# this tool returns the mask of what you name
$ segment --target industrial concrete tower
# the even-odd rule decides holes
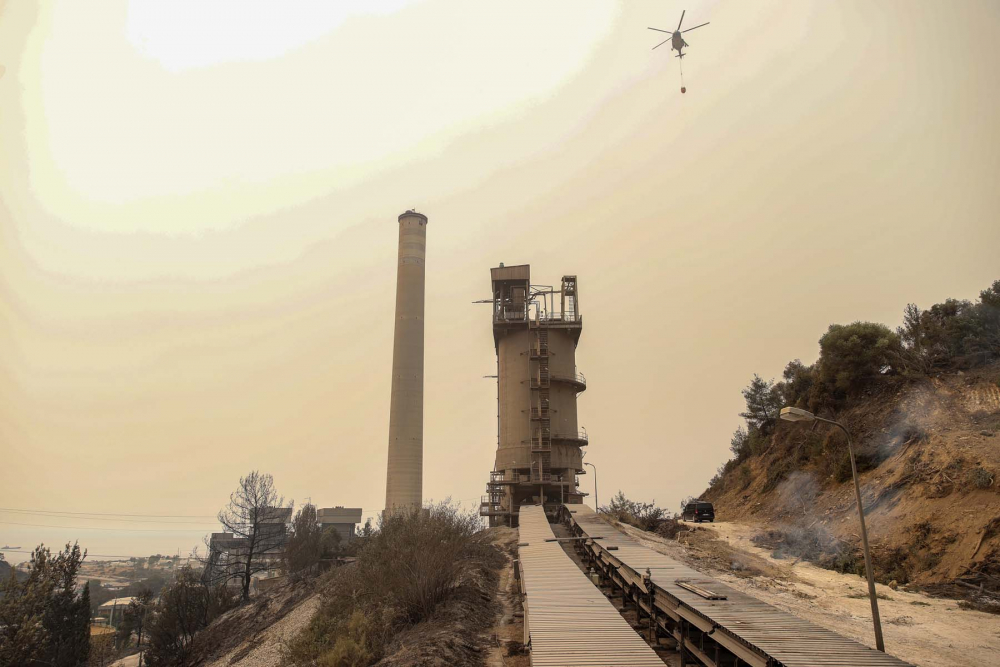
[[[424,319],[425,285],[425,262],[427,217],[411,209],[399,216],[398,259],[389,430],[386,499],[386,510],[420,508],[422,504]]]
[[[498,445],[494,467],[480,510],[480,515],[489,517],[491,525],[516,525],[520,506],[526,503],[581,503],[585,494],[578,489],[577,475],[584,474],[582,447],[588,444],[587,435],[577,427],[577,395],[586,388],[585,377],[576,370],[575,353],[582,330],[576,276],[563,276],[560,287],[531,286],[529,265],[506,266],[491,269],[493,297],[493,328],[498,368]]]

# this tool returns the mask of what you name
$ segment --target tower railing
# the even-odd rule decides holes
[[[577,385],[585,389],[587,383],[584,374],[578,371],[576,371],[571,374],[565,373],[551,372],[551,379],[552,381],[569,383]]]
[[[579,431],[575,433],[552,433],[551,438],[552,441],[570,441],[582,443],[581,446],[586,445],[589,441],[588,434],[584,431]]]
[[[490,516],[506,514],[509,512],[503,507],[503,505],[491,499],[487,496],[482,496],[479,512],[479,516]]]
[[[534,311],[534,317],[529,318],[529,321],[536,326],[540,323],[571,323],[582,322],[582,316],[573,312],[560,313],[562,312],[544,312]]]

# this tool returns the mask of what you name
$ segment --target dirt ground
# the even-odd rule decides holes
[[[502,606],[502,611],[489,637],[490,646],[486,659],[486,667],[529,667],[530,663],[528,653],[522,650],[524,635],[523,614],[520,601],[518,582],[514,577],[513,556],[517,555],[513,546],[516,542],[516,530],[506,528],[496,529],[504,535],[498,538],[498,542],[505,540],[511,545],[511,556],[500,572],[497,590],[497,598]]]
[[[281,586],[254,598],[249,604],[240,606],[224,614],[204,630],[198,633],[190,647],[190,654],[182,664],[203,667],[273,667],[279,663],[282,643],[289,639],[308,623],[319,604],[319,597],[310,582],[304,581]]]
[[[377,663],[378,667],[411,667],[498,664],[528,664],[513,662],[507,653],[518,646],[521,634],[513,623],[504,623],[503,619],[514,620],[514,599],[506,592],[513,583],[512,562],[516,555],[517,531],[509,528],[491,528],[486,535],[499,550],[500,559],[491,558],[479,565],[467,569],[449,599],[439,605],[430,618],[406,629],[394,637],[383,660]],[[507,634],[518,638],[515,643],[501,641]]]
[[[694,532],[681,533],[678,540],[671,540],[624,525],[618,527],[644,545],[689,564],[760,600],[843,635],[874,647],[870,608],[865,580],[855,575],[845,575],[804,562],[772,558],[768,551],[754,546],[750,540],[757,531],[754,527],[742,524],[720,522],[700,525]],[[921,667],[963,667],[1000,664],[1000,616],[961,609],[956,602],[890,588],[879,584],[876,588],[886,648],[889,653]]]
[[[213,662],[208,663],[208,667],[271,667],[280,663],[282,644],[293,637],[308,624],[320,603],[319,595],[312,595],[299,603],[279,620],[271,625],[267,629],[250,640],[234,648]]]
[[[923,586],[948,584],[959,578],[994,589],[1000,581],[1000,363],[968,372],[925,379],[875,396],[839,416],[854,431],[856,451],[881,460],[880,465],[859,475],[872,549],[878,553],[899,552],[905,580]],[[798,464],[779,446],[771,454],[753,457],[731,471],[723,483],[701,495],[715,504],[717,515],[746,524],[765,524],[776,529],[813,528],[852,544],[859,544],[854,488],[849,479],[839,483],[814,461]],[[828,444],[839,442],[840,435],[834,430],[782,425],[779,431],[783,443],[799,443],[793,453],[809,447],[810,436]],[[775,484],[771,474],[787,465],[793,465]]]

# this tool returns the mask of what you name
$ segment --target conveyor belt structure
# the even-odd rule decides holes
[[[561,517],[578,539],[573,542],[584,558],[621,597],[623,605],[633,605],[640,617],[646,620],[646,636],[655,641],[665,637],[673,641],[685,660],[711,667],[746,665],[754,667],[906,667],[910,664],[760,601],[639,543],[602,520],[586,504],[561,505]],[[568,620],[563,640],[572,643],[571,636],[587,636],[586,628],[572,629]],[[622,660],[617,662],[557,663],[532,663],[545,664],[631,665],[635,663]],[[534,531],[541,511],[528,512]],[[551,567],[570,566],[586,578],[576,565],[567,558],[569,562]],[[521,508],[522,523],[527,508]]]
[[[519,571],[523,601],[525,633],[532,667],[634,666],[639,667],[663,667],[664,663],[622,616],[612,603],[579,568],[554,538],[552,529],[541,506],[521,506],[519,520]]]

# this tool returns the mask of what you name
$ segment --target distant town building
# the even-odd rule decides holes
[[[111,627],[117,627],[130,603],[137,598],[133,597],[122,597],[110,600],[100,605],[97,610],[96,615]]]
[[[267,509],[259,527],[260,535],[255,562],[266,564],[267,570],[253,576],[254,590],[261,590],[281,573],[286,548],[292,529],[293,508],[272,507]],[[239,578],[242,570],[238,563],[244,562],[248,547],[248,539],[229,532],[217,532],[210,535],[208,557],[203,575],[207,581],[220,581],[224,578],[230,586],[236,587],[240,585]],[[317,524],[324,530],[331,528],[337,531],[344,543],[355,538],[356,528],[362,517],[362,508],[337,507],[317,509]]]
[[[280,568],[290,532],[293,511],[291,507],[271,507],[265,509],[265,514],[260,521],[259,530],[254,561],[264,563],[269,571]],[[230,585],[237,585],[236,579],[240,570],[239,564],[250,548],[249,538],[225,532],[211,534],[209,541],[209,553],[203,576],[209,581],[215,581],[224,576]]]
[[[266,552],[269,559],[275,558],[279,559],[283,556],[285,547],[290,533],[293,509],[289,507],[271,507],[265,509],[265,515],[261,520],[261,531],[264,538],[264,544],[268,546]]]
[[[347,508],[340,506],[330,508],[322,508],[317,510],[317,519],[321,529],[333,528],[339,533],[342,541],[346,542],[354,539],[356,526],[362,519],[362,508]]]

